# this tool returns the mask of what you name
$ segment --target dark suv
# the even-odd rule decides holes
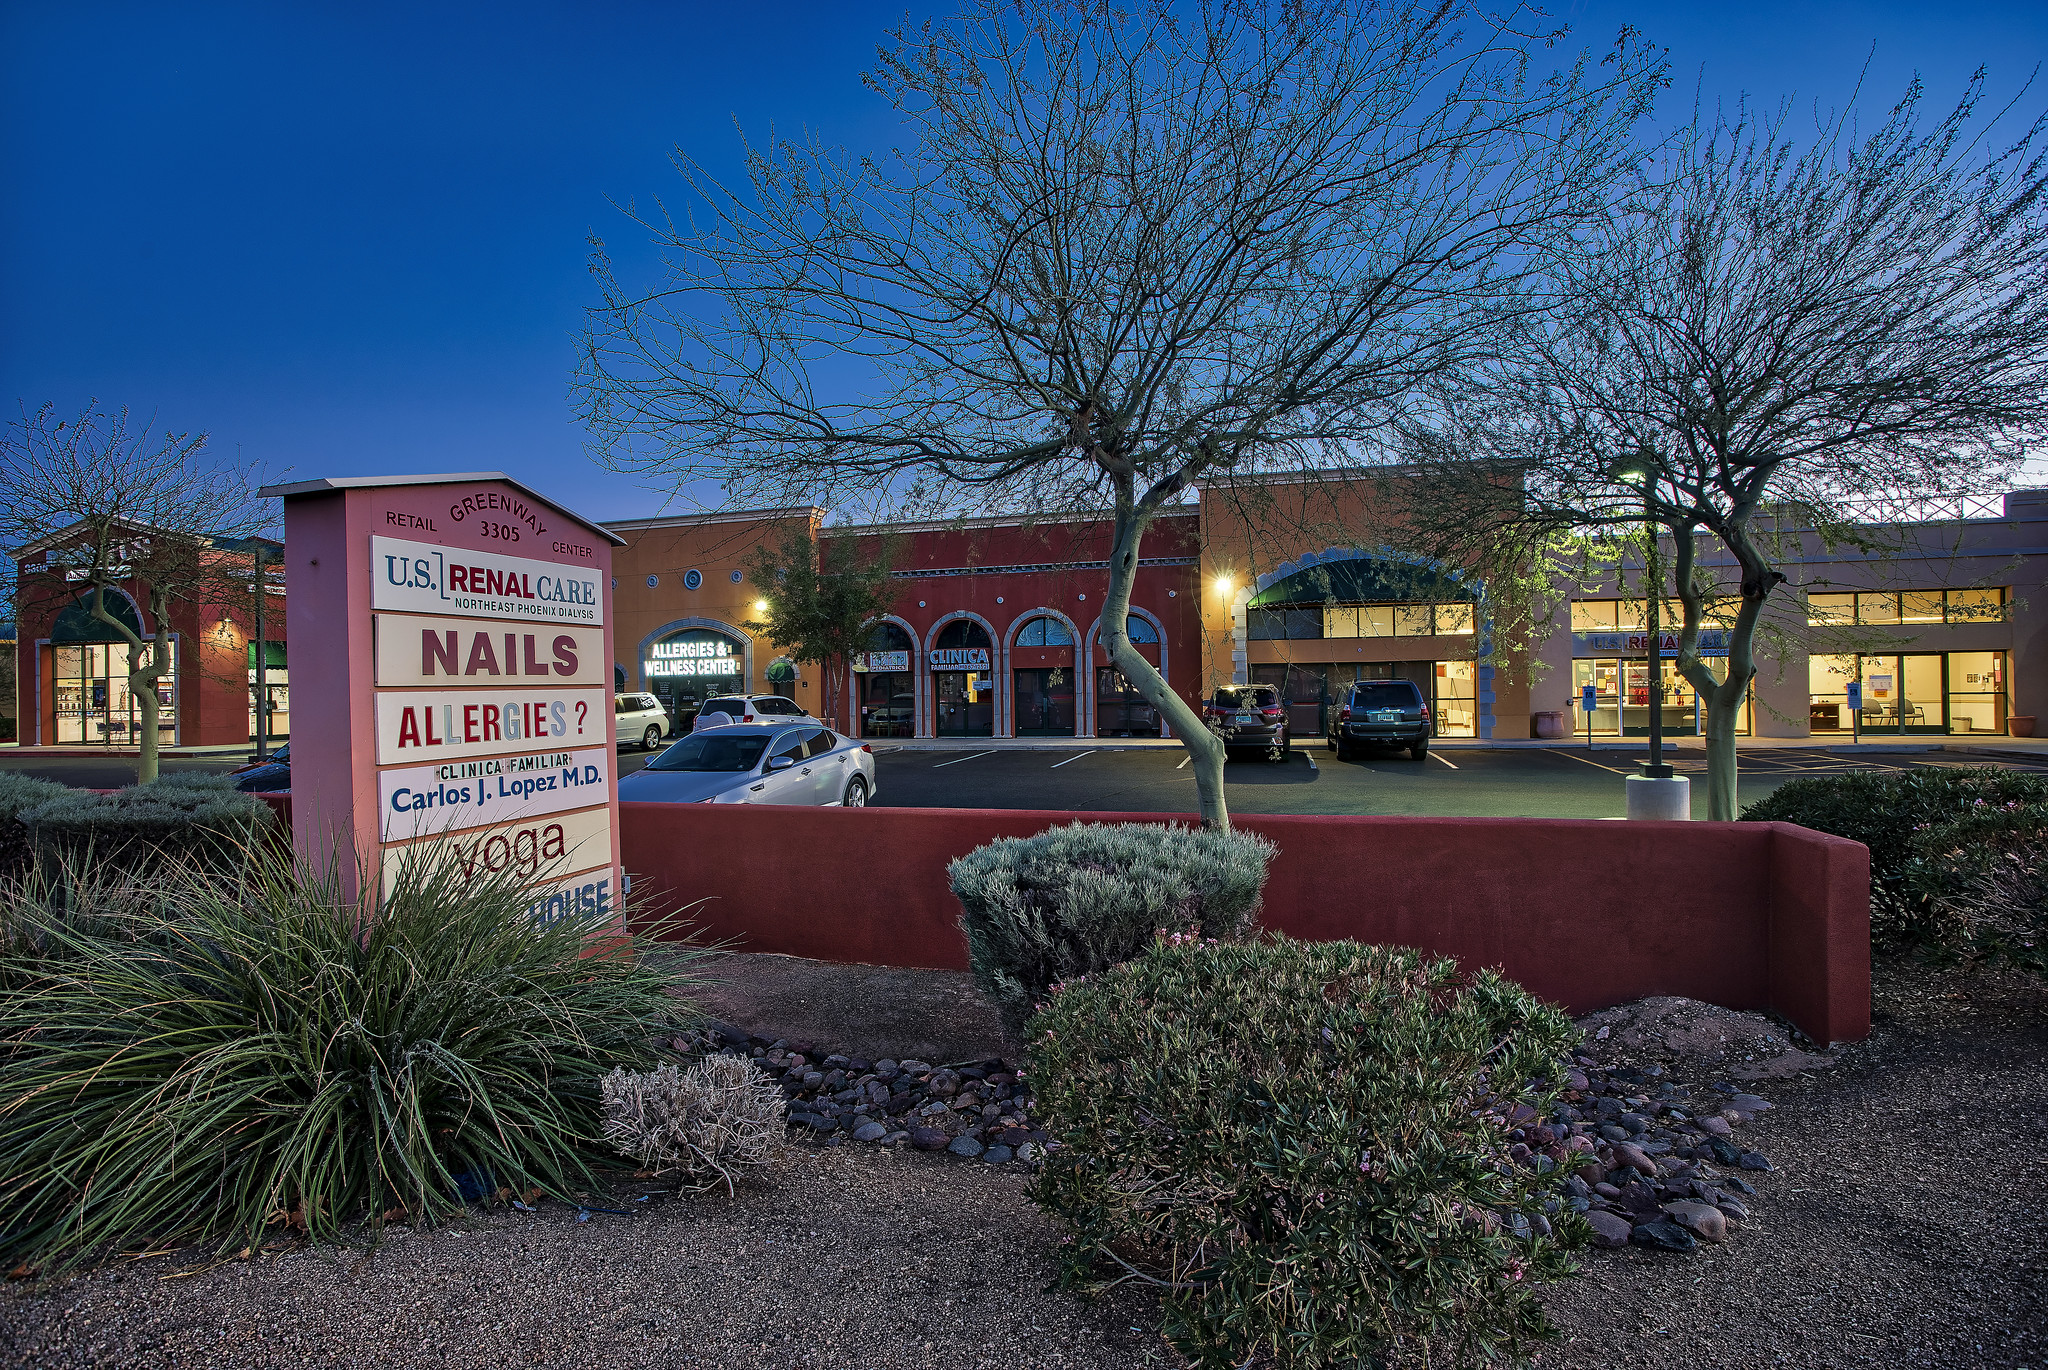
[[[1218,688],[1203,712],[1223,738],[1227,752],[1255,748],[1283,759],[1291,754],[1291,738],[1277,687],[1265,685],[1232,685]]]
[[[1326,741],[1342,759],[1349,759],[1355,749],[1368,745],[1406,747],[1417,762],[1426,757],[1433,726],[1430,711],[1418,686],[1411,681],[1396,679],[1358,681],[1352,688],[1348,699],[1331,713],[1331,731]]]

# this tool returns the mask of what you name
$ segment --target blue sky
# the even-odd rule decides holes
[[[235,448],[297,478],[500,468],[596,518],[652,513],[662,498],[589,462],[567,398],[576,334],[594,294],[585,271],[587,233],[602,234],[625,264],[644,250],[612,202],[676,193],[667,155],[678,144],[724,177],[737,171],[735,119],[753,134],[802,126],[858,151],[887,149],[897,138],[893,116],[859,81],[881,34],[904,9],[854,3],[717,6],[643,3],[172,6],[0,1],[0,401],[74,408],[94,396]],[[1836,106],[1869,62],[1865,99],[1881,111],[1918,71],[1943,109],[1979,63],[1990,66],[1994,91],[2013,92],[2048,55],[2048,4],[1625,4],[1580,0],[1546,7],[1583,44],[1604,45],[1625,22],[1671,50],[1677,77],[1664,109],[1681,114],[1699,81],[1709,99],[1790,94]],[[2048,105],[2046,73],[2024,107]]]

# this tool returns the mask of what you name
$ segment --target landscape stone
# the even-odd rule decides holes
[[[866,1142],[878,1141],[887,1135],[889,1129],[878,1123],[871,1121],[859,1125],[852,1134],[855,1140]]]
[[[1658,1249],[1682,1252],[1690,1252],[1696,1249],[1697,1241],[1691,1233],[1668,1218],[1634,1227],[1630,1238],[1636,1244]]]
[[[946,1148],[950,1153],[970,1159],[980,1156],[984,1150],[982,1143],[972,1137],[962,1136],[953,1139]]]
[[[1672,1220],[1700,1239],[1716,1243],[1725,1240],[1727,1233],[1726,1216],[1715,1206],[1691,1201],[1676,1201],[1664,1205],[1664,1210]]]
[[[944,1149],[948,1146],[950,1139],[944,1131],[936,1128],[920,1126],[910,1130],[908,1139],[911,1145],[920,1150],[935,1151]]]

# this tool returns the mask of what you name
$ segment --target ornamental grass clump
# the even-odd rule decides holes
[[[1000,839],[950,863],[948,877],[963,911],[962,924],[977,985],[999,1010],[1008,1029],[1016,1033],[1052,985],[1105,969],[1139,953],[1160,931],[1235,939],[1252,926],[1275,846],[1257,834],[1156,823],[1076,823],[1025,838]]]
[[[730,1195],[744,1172],[765,1165],[786,1130],[786,1102],[776,1081],[747,1057],[720,1053],[684,1068],[669,1063],[642,1074],[615,1068],[603,1081],[604,1136],[618,1154],[631,1158],[647,1171],[677,1175],[695,1190],[724,1186]]]
[[[0,1262],[59,1269],[139,1243],[241,1249],[285,1233],[330,1239],[355,1222],[432,1224],[464,1208],[464,1199],[535,1189],[559,1197],[590,1186],[607,1158],[600,1111],[603,1078],[614,1068],[645,1069],[680,1011],[674,949],[657,955],[617,927],[617,912],[572,913],[544,924],[529,916],[529,893],[506,879],[464,879],[456,861],[407,861],[386,893],[370,873],[363,895],[347,895],[334,874],[264,845],[251,850],[237,879],[179,871],[142,889],[101,873],[65,871],[61,882],[19,881],[0,893]]]
[[[1055,1143],[1031,1188],[1034,1200],[1067,1229],[1062,1281],[1092,1291],[1132,1282],[1160,1292],[1168,1340],[1199,1367],[1374,1365],[1398,1353],[1460,1361],[1516,1358],[1551,1331],[1533,1287],[1570,1272],[1569,1249],[1589,1233],[1560,1197],[1567,1171],[1526,1128],[1553,1110],[1576,1029],[1565,1014],[1491,971],[1471,976],[1413,950],[1273,937],[1231,944],[1168,937],[1121,966],[1060,989],[1029,1025],[1028,1070],[1038,1115]]]

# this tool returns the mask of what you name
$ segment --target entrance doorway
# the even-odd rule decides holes
[[[1020,736],[1074,736],[1076,728],[1074,673],[1070,666],[1014,670],[1016,733]]]
[[[936,734],[941,737],[993,737],[993,682],[983,673],[960,671],[935,671],[933,677],[937,707]]]
[[[127,644],[97,643],[52,648],[56,743],[130,745],[140,741],[142,701],[130,692],[127,666],[129,651]],[[167,746],[176,744],[175,688],[171,680],[157,682],[159,709],[159,743]]]
[[[1948,728],[1942,680],[1943,657],[1939,654],[1865,655],[1860,659],[1862,694],[1860,725],[1862,732],[1913,733],[1946,733]]]

